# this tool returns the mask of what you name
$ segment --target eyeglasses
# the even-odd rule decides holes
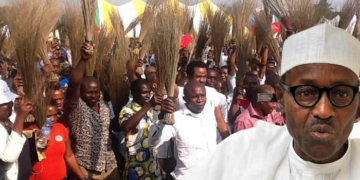
[[[333,106],[338,107],[346,107],[350,105],[353,101],[356,95],[359,91],[359,87],[352,86],[348,85],[337,85],[330,87],[319,87],[311,85],[302,85],[294,86],[290,87],[282,82],[280,82],[281,87],[287,91],[291,92],[293,96],[293,97],[297,104],[303,107],[309,108],[313,107],[317,104],[321,97],[321,93],[325,91],[327,94],[327,96]]]

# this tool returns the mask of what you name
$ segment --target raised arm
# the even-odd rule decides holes
[[[259,78],[262,79],[264,78],[266,71],[266,66],[268,58],[268,48],[264,48],[263,52],[262,50],[261,62],[259,72]]]
[[[235,65],[236,61],[236,57],[237,57],[236,53],[237,51],[235,46],[234,46],[230,53],[230,56],[228,58],[228,73],[230,76],[234,76],[236,73]]]
[[[75,68],[74,68],[70,77],[68,88],[66,92],[66,96],[64,104],[64,110],[65,110],[63,115],[60,119],[59,121],[65,125],[67,128],[68,124],[69,115],[72,111],[74,106],[78,101],[80,97],[80,87],[82,80],[85,75],[86,69],[86,64],[88,61],[93,55],[93,46],[85,42],[81,48],[81,58],[79,62]]]
[[[232,125],[234,125],[234,123],[237,117],[241,112],[240,113],[239,107],[237,103],[238,98],[237,100],[238,94],[239,94],[243,92],[243,88],[239,85],[234,89],[233,93],[233,97],[228,113],[228,123]]]
[[[27,116],[29,112],[33,110],[32,106],[30,102],[25,103],[23,99],[22,100],[19,107],[17,107],[17,114],[15,122],[13,126],[13,129],[9,137],[9,138],[6,139],[4,134],[0,134],[0,159],[4,162],[12,163],[17,161],[18,158],[22,150],[24,144],[26,140],[26,138],[22,133],[23,129],[23,125]],[[3,132],[6,133],[8,132]]]

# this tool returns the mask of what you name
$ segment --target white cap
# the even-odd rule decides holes
[[[290,70],[301,65],[319,63],[332,64],[342,66],[347,68],[354,72],[358,77],[360,72],[360,42],[354,37],[343,30],[328,24],[321,24],[292,36],[285,41],[282,56],[281,73],[283,75]]]
[[[15,99],[19,96],[11,92],[6,82],[2,80],[0,80],[0,104],[3,104],[8,103],[15,100]]]

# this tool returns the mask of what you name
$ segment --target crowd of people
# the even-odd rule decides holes
[[[118,81],[124,81],[125,93],[130,92],[126,105],[120,108],[120,112],[116,114],[112,104],[97,77],[85,76],[89,61],[94,55],[94,45],[85,41],[80,48],[81,59],[74,65],[69,52],[56,36],[47,41],[48,56],[51,64],[38,63],[38,70],[44,73],[52,73],[58,80],[49,87],[50,93],[44,95],[49,101],[44,119],[49,120],[50,132],[46,149],[40,149],[36,144],[44,133],[35,120],[29,120],[36,110],[33,103],[25,97],[26,92],[21,93],[25,78],[19,73],[16,59],[10,59],[1,52],[0,57],[0,180],[51,180],[82,180],[86,179],[107,180],[155,180],[159,179],[168,180],[222,180],[235,179],[348,180],[360,178],[359,168],[360,126],[357,122],[359,115],[360,42],[345,31],[327,24],[322,24],[288,37],[283,45],[281,60],[276,58],[265,45],[247,61],[244,78],[237,77],[240,68],[236,64],[239,48],[233,39],[223,46],[219,65],[215,63],[211,47],[206,47],[200,59],[195,59],[186,52],[186,47],[180,50],[173,96],[168,96],[166,92],[159,94],[156,61],[162,61],[149,51],[144,59],[139,59],[135,66],[126,66],[125,78]],[[173,114],[174,124],[165,123],[164,119],[169,114]]]

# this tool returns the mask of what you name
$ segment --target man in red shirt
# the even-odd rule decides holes
[[[253,93],[254,88],[260,85],[260,83],[258,77],[252,74],[248,73],[245,78],[244,81],[243,86],[239,85],[236,87],[233,93],[233,98],[228,114],[228,120],[230,124],[234,124],[235,121],[237,116],[247,108],[250,104],[250,98]],[[238,95],[243,95],[243,99],[238,99]],[[243,93],[243,89],[245,89],[246,93],[244,95]]]
[[[271,86],[267,85],[262,85],[255,88],[251,99],[251,103],[248,108],[237,117],[234,126],[234,133],[242,130],[251,128],[255,125],[258,120],[261,120],[274,124],[284,125],[284,119],[276,110],[276,104],[277,100],[275,94],[275,90]],[[262,95],[265,97],[260,97]]]

